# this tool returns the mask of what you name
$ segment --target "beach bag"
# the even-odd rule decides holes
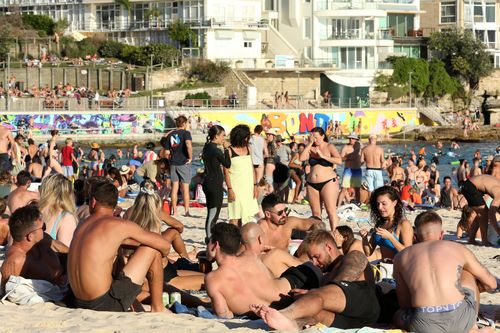
[[[381,261],[376,264],[372,265],[374,271],[375,277],[376,282],[380,282],[385,279],[393,279],[393,264],[391,263],[386,263]]]
[[[6,298],[9,301],[19,305],[27,305],[46,302],[58,301],[62,301],[68,292],[68,286],[61,287],[44,280],[25,279],[25,278],[18,276],[10,276],[6,284],[5,289],[6,293],[2,300],[3,302]]]
[[[196,192],[195,195],[196,201],[201,204],[206,204],[206,196],[204,192],[201,184],[198,184],[196,188]]]

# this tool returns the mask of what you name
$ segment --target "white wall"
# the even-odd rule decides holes
[[[261,19],[262,11],[261,1],[257,0],[205,0],[205,17],[210,18],[214,18],[217,22],[222,21],[232,21],[255,22],[259,21]]]
[[[261,33],[254,33],[256,39],[245,39],[245,35],[243,31],[232,31],[232,39],[218,39],[216,31],[212,30],[213,31],[207,31],[206,42],[207,40],[206,49],[206,55],[208,59],[231,59],[240,60],[251,58],[261,58]],[[252,47],[244,47],[244,42],[252,42]]]

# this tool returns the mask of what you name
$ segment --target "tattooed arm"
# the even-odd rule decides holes
[[[358,251],[352,251],[345,255],[337,268],[335,268],[332,275],[330,280],[345,281],[357,281],[364,280],[363,275],[368,264],[368,259],[362,252]]]

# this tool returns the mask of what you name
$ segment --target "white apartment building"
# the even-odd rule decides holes
[[[170,42],[166,29],[169,23],[176,20],[189,23],[198,35],[198,41],[192,41],[192,46],[199,46],[203,51],[203,55],[209,59],[227,59],[231,60],[240,59],[257,59],[261,57],[261,30],[266,29],[267,25],[261,22],[262,9],[260,0],[194,0],[172,1],[131,0],[131,7],[128,11],[124,6],[112,0],[0,0],[0,12],[6,13],[10,10],[16,9],[23,13],[47,15],[56,21],[64,19],[69,22],[69,32],[78,32],[88,36],[96,34],[105,36],[111,39],[134,45],[144,45],[155,42]]]

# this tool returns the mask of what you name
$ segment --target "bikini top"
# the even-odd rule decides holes
[[[316,165],[320,165],[326,167],[333,167],[333,163],[329,162],[326,160],[322,158],[316,158],[310,157],[308,161],[310,166],[312,167]]]
[[[66,212],[64,211],[60,213],[54,223],[49,234],[52,238],[52,239],[56,240],[57,234],[57,229],[58,225],[62,219],[66,214]]]
[[[382,238],[381,236],[375,233],[374,232],[373,237],[375,244],[380,246],[381,247],[383,246],[391,250],[395,253],[398,253],[398,251],[395,247],[390,240]],[[398,242],[399,242],[399,238],[396,235],[395,229],[393,232],[393,235]]]

